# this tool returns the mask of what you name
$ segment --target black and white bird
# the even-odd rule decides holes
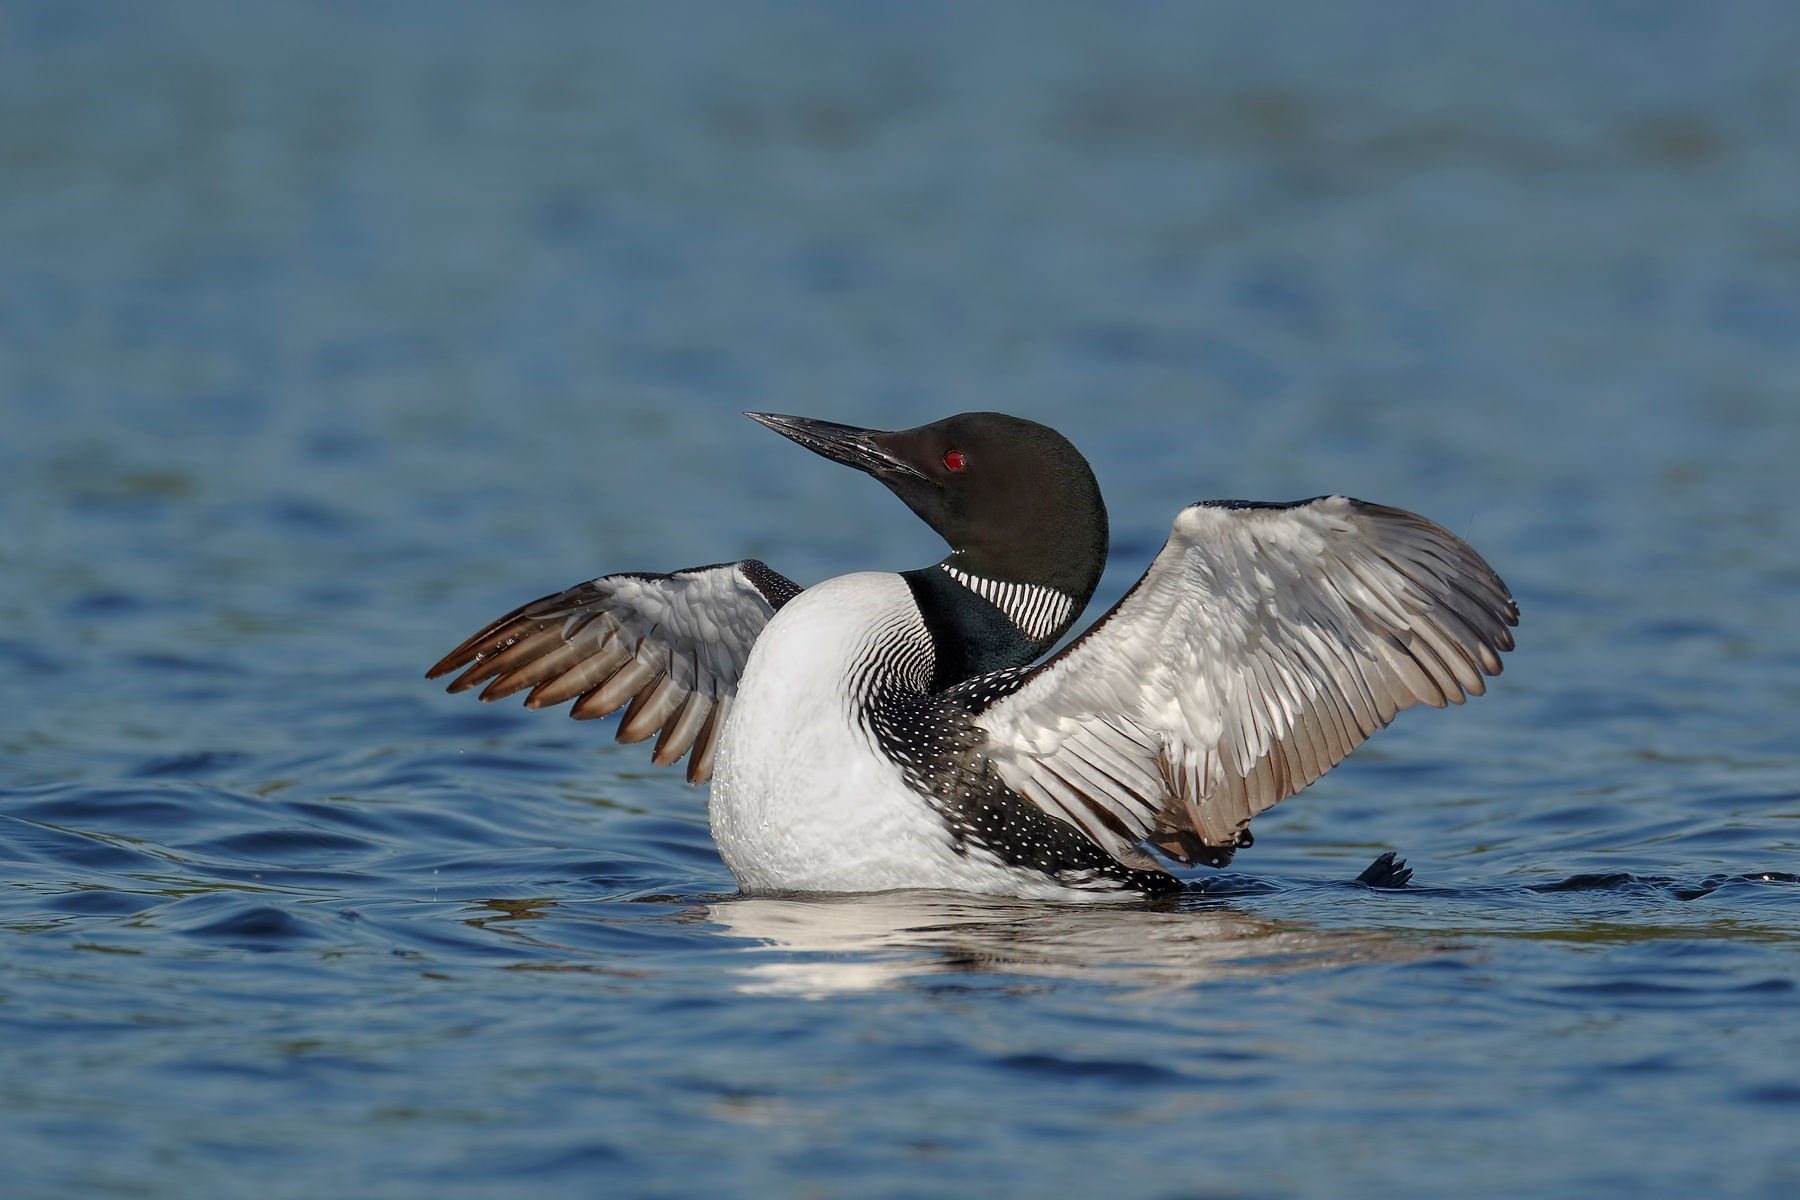
[[[748,416],[820,455],[878,478],[951,546],[940,563],[903,573],[852,573],[804,589],[755,559],[657,574],[610,574],[525,605],[488,625],[434,665],[428,678],[459,670],[451,692],[483,685],[483,701],[526,691],[530,709],[573,701],[572,717],[599,718],[625,706],[619,741],[655,740],[656,764],[688,758],[688,780],[711,783],[710,824],[723,858],[746,891],[860,892],[912,887],[1066,899],[1082,891],[1165,891],[1180,885],[1158,859],[1223,866],[1249,841],[1251,818],[1316,780],[1404,708],[1462,702],[1500,672],[1518,610],[1501,578],[1462,540],[1414,513],[1335,495],[1284,504],[1202,500],[1178,512],[1168,541],[1130,592],[1075,640],[1040,662],[1093,596],[1108,552],[1107,514],[1092,469],[1071,443],[1049,427],[1000,413],[969,413],[894,433],[770,413]]]

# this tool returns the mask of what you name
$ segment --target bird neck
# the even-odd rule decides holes
[[[1051,646],[1071,626],[1097,587],[1105,556],[1103,517],[1097,545],[1065,545],[1056,557],[1032,572],[1030,559],[1014,545],[1002,556],[986,556],[960,548],[932,566],[904,573],[932,638],[935,654],[934,689],[940,690],[974,676],[1029,664]]]

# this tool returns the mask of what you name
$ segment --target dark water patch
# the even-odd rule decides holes
[[[1583,1003],[1591,1001],[1616,1009],[1679,1010],[1716,1010],[1744,1005],[1754,1009],[1786,1006],[1797,987],[1792,981],[1781,979],[1709,987],[1674,984],[1654,979],[1628,978],[1566,985],[1553,989],[1553,995]]]
[[[516,847],[522,840],[504,813],[479,800],[469,802],[439,793],[429,806],[397,806],[376,816],[381,828],[369,831],[392,846],[404,849],[447,847],[490,850],[500,854],[503,847]],[[357,803],[346,796],[340,803]]]
[[[397,828],[404,826],[404,815],[384,806],[364,803],[349,799],[332,801],[294,799],[286,802],[286,811],[296,818],[319,824],[338,826],[357,830],[374,838],[395,833]]]
[[[1800,1108],[1800,1084],[1789,1082],[1775,1082],[1747,1088],[1738,1093],[1736,1099],[1752,1104],[1776,1106],[1786,1108]]]
[[[266,504],[262,515],[271,525],[291,535],[339,538],[356,526],[350,514],[307,497],[289,496],[273,499]]]
[[[1654,1076],[1675,1073],[1688,1069],[1689,1063],[1686,1057],[1674,1052],[1660,1052],[1622,1062],[1608,1063],[1605,1069],[1609,1074],[1640,1075]]]
[[[15,638],[0,638],[0,666],[22,677],[42,677],[64,672],[70,669],[66,659],[53,654],[47,647],[25,639]]]
[[[518,940],[583,961],[595,955],[601,963],[617,960],[616,956],[645,956],[639,969],[653,969],[657,954],[678,954],[692,946],[688,932],[677,923],[645,919],[642,910],[616,909],[609,905],[578,904],[569,906],[518,907],[490,900],[463,918],[464,924],[499,936],[494,946]]]
[[[381,877],[364,871],[275,866],[266,864],[239,864],[194,857],[181,862],[183,874],[140,873],[137,878],[173,891],[188,889],[208,890],[219,889],[253,893],[290,893],[300,895],[360,895],[382,883]]]
[[[648,816],[632,815],[607,823],[606,836],[621,836],[659,861],[687,871],[717,869],[723,866],[707,827],[694,822]]]
[[[233,834],[203,842],[184,845],[183,849],[196,854],[261,863],[301,866],[345,856],[377,856],[385,852],[379,844],[363,839],[316,829],[296,828],[274,828]]]
[[[415,886],[452,889],[464,894],[503,894],[508,891],[528,894],[545,884],[558,891],[589,892],[622,885],[644,869],[641,864],[623,861],[614,865],[577,850],[513,845],[479,849],[487,843],[482,841],[445,857],[441,852],[406,853],[395,860],[394,869]]]
[[[235,1057],[200,1055],[168,1063],[163,1069],[173,1077],[190,1081],[211,1080],[246,1081],[282,1089],[307,1090],[329,1082],[331,1076],[344,1075],[363,1077],[381,1074],[383,1069],[376,1064],[316,1054],[292,1055],[273,1055],[257,1053],[253,1056]],[[259,1141],[232,1145],[223,1156],[226,1161],[266,1160],[300,1156],[303,1152],[293,1147],[277,1146]]]
[[[71,598],[63,604],[63,615],[77,619],[106,619],[132,615],[156,609],[158,605],[149,598],[131,593],[110,591],[86,591]]]
[[[1180,904],[1190,908],[1204,908],[1211,902],[1222,902],[1235,898],[1270,894],[1284,890],[1284,885],[1277,880],[1252,876],[1247,874],[1221,873],[1186,877],[1189,887],[1181,895]]]
[[[1695,880],[1680,880],[1659,876],[1642,876],[1624,872],[1576,875],[1556,882],[1531,886],[1525,890],[1537,893],[1617,892],[1655,897],[1661,896],[1683,901],[1699,900],[1723,889],[1747,886],[1764,885],[1780,889],[1800,886],[1800,876],[1790,872],[1764,871],[1729,875],[1714,875]],[[1800,890],[1792,893],[1796,902],[1800,902]]]
[[[506,1146],[477,1146],[453,1164],[427,1172],[425,1178],[449,1185],[458,1185],[470,1180],[500,1180],[509,1182],[529,1178],[541,1186],[564,1180],[577,1187],[586,1186],[597,1176],[615,1169],[628,1158],[628,1152],[609,1143],[596,1140],[589,1133],[575,1146],[529,1148]]]
[[[120,916],[138,913],[159,903],[160,898],[124,892],[89,888],[46,897],[40,902],[47,910],[75,915],[94,916]]]
[[[726,882],[728,877],[717,849],[704,831],[691,832],[680,840],[660,839],[645,839],[639,843],[640,850],[649,861],[639,866],[639,873],[650,863],[666,865],[682,873],[707,872],[718,876],[721,883]]]
[[[262,905],[253,909],[248,909],[179,930],[188,936],[253,950],[271,950],[314,935],[288,910]]]
[[[1650,642],[1663,643],[1695,639],[1716,639],[1728,636],[1733,632],[1717,622],[1691,617],[1659,617],[1638,621],[1628,629],[1631,634]]]
[[[497,703],[485,705],[464,705],[460,709],[434,712],[431,717],[431,732],[443,736],[469,738],[495,737],[519,726],[522,720],[521,713]]]
[[[104,826],[122,833],[152,833],[202,823],[216,814],[218,795],[190,788],[176,787],[158,788],[111,785],[93,786],[55,784],[19,791],[4,801],[6,816],[44,824]]]
[[[135,778],[201,779],[232,770],[252,761],[251,755],[230,751],[204,750],[156,756],[146,760],[131,773]]]
[[[1703,851],[1724,859],[1735,857],[1740,849],[1753,855],[1760,853],[1767,843],[1768,833],[1766,822],[1744,821],[1717,822],[1706,827],[1695,828],[1691,826],[1655,840],[1662,841],[1680,841],[1688,854],[1696,854]],[[1692,808],[1703,807],[1696,804]]]
[[[452,761],[441,763],[424,763],[415,768],[421,780],[431,777],[434,772],[456,778],[465,778],[489,772],[509,781],[524,776],[555,773],[561,768],[537,755],[511,754],[480,750],[458,751]]]
[[[516,931],[509,928],[492,929],[466,920],[460,922],[438,919],[437,915],[392,913],[370,915],[359,932],[359,937],[386,946],[390,953],[415,955],[436,962],[477,961],[512,963],[522,959],[533,960],[555,956],[566,948],[545,942],[526,931]]]
[[[313,919],[301,918],[294,909],[247,898],[212,893],[186,899],[161,908],[154,919],[158,926],[198,941],[222,946],[259,951],[294,949],[321,936]]]
[[[237,669],[229,658],[213,654],[186,654],[157,651],[153,652],[130,652],[125,655],[125,661],[151,678],[188,675],[213,676],[227,675]]]
[[[1022,1054],[1002,1057],[996,1063],[1002,1069],[1064,1082],[1096,1081],[1114,1083],[1130,1087],[1174,1086],[1186,1082],[1182,1075],[1154,1063],[1080,1058],[1049,1054]]]
[[[86,871],[123,873],[160,861],[158,855],[129,844],[122,844],[103,835],[59,827],[0,814],[0,855],[16,861],[21,858],[47,864],[57,864]]]
[[[1395,760],[1376,751],[1371,753],[1365,766],[1368,772],[1384,776],[1394,780],[1422,785],[1446,777],[1454,772],[1456,764],[1415,760]]]
[[[1540,809],[1523,814],[1516,819],[1519,823],[1535,825],[1550,829],[1567,829],[1586,832],[1598,829],[1612,830],[1621,818],[1616,805],[1578,802],[1571,800],[1566,803]]]

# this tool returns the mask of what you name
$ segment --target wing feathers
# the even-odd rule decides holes
[[[634,657],[601,685],[580,697],[572,708],[570,715],[579,720],[595,719],[609,715],[617,710],[660,674],[658,666],[653,662],[641,657]]]
[[[581,647],[560,642],[546,653],[492,679],[480,694],[479,699],[489,701],[503,698],[536,685],[540,680],[557,675],[580,662],[584,652]]]
[[[639,692],[622,720],[616,735],[618,741],[625,743],[635,743],[661,733],[664,727],[683,705],[692,693],[679,683],[675,675],[665,673],[654,686]]]
[[[691,757],[687,777],[690,783],[704,783],[712,778],[718,741],[731,705],[731,695],[722,693],[717,700],[711,714],[697,739],[695,748]]]
[[[666,725],[654,748],[653,763],[659,766],[666,766],[676,762],[692,748],[712,711],[713,702],[707,695],[696,692],[689,696],[680,713]]]
[[[499,648],[492,656],[478,658],[447,689],[453,693],[466,690],[522,663],[526,663],[550,651],[559,643],[559,636],[554,626],[531,621],[520,621],[518,629],[510,629],[504,640],[497,639]]]
[[[523,605],[479,630],[428,671],[430,679],[461,670],[448,689],[461,692],[485,683],[479,698],[488,702],[529,689],[524,705],[532,710],[573,700],[570,715],[580,720],[603,717],[630,703],[616,733],[622,743],[657,738],[652,761],[664,766],[689,756],[688,778],[695,783],[709,780],[723,720],[754,641],[777,609],[801,589],[754,559],[659,575],[629,574],[606,576]]]
[[[1169,542],[1131,593],[1072,644],[975,717],[989,735],[988,750],[1007,783],[1108,846],[1149,836],[1179,858],[1195,838],[1209,848],[1231,847],[1251,817],[1313,782],[1407,707],[1442,706],[1482,693],[1514,642],[1517,608],[1500,577],[1462,540],[1415,514],[1338,496],[1287,505],[1199,503],[1178,514]]]
[[[534,687],[525,702],[526,708],[535,709],[560,704],[595,688],[607,679],[633,656],[631,644],[615,630],[608,632],[599,648],[585,650],[587,656],[560,673],[546,677]]]

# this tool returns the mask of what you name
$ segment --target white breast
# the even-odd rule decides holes
[[[946,824],[882,754],[858,718],[853,679],[889,669],[888,657],[929,652],[929,637],[907,584],[898,574],[861,573],[837,578],[808,589],[781,609],[755,642],[723,734],[708,806],[712,831],[726,863],[746,891],[874,891],[898,888],[947,888],[1014,895],[1068,895],[1068,889],[1047,880],[1036,883],[979,850],[957,853]]]

